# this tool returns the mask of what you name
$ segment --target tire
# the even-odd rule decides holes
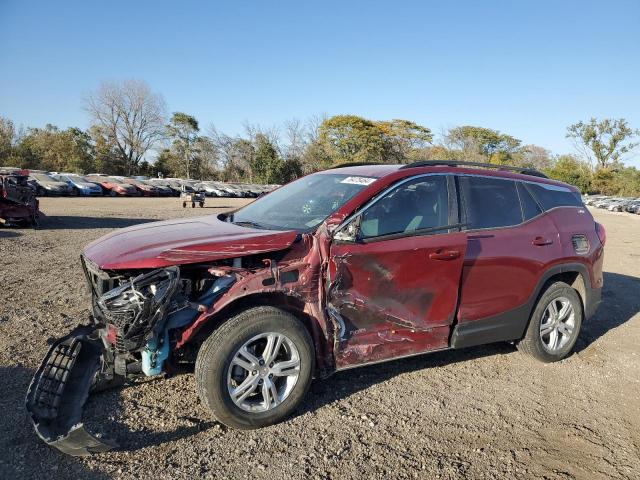
[[[303,324],[292,314],[273,307],[263,306],[248,309],[240,313],[222,325],[209,336],[202,345],[198,354],[195,367],[196,388],[200,399],[218,421],[232,428],[247,430],[268,426],[279,422],[291,414],[298,406],[307,392],[311,382],[314,369],[314,347],[310,336]],[[265,397],[262,393],[268,379],[264,371],[268,365],[260,366],[253,373],[238,366],[231,366],[233,361],[243,346],[257,337],[274,333],[286,338],[278,351],[285,355],[295,350],[299,364],[298,370],[291,371],[292,375],[275,376],[273,382],[279,392],[288,392],[281,397],[277,395],[281,403],[274,405],[269,400],[269,407],[265,410]],[[249,380],[250,375],[256,375],[260,383],[245,402],[264,410],[248,411],[232,399],[230,389]],[[243,372],[247,376],[233,384],[233,372]],[[262,362],[262,352],[258,347],[253,352]],[[270,363],[276,368],[283,363],[286,359]],[[297,380],[292,379],[297,372]],[[285,342],[291,342],[291,347]]]
[[[187,204],[186,202],[183,202],[182,206],[184,207],[182,208],[186,208]]]
[[[204,202],[199,202],[199,207],[202,208],[204,207]]]
[[[71,191],[71,196],[79,196],[79,190],[75,187],[73,187]]]
[[[563,282],[555,282],[548,287],[539,299],[533,312],[524,338],[518,343],[517,348],[522,352],[542,362],[549,363],[562,360],[571,352],[579,335],[583,317],[583,309],[582,302],[577,292],[567,284]],[[559,322],[554,319],[553,314],[548,311],[553,311],[552,300],[559,315]],[[570,304],[571,310],[562,315],[565,300]],[[552,327],[555,322],[558,327]]]
[[[196,205],[195,202],[192,202],[191,205],[192,208],[195,208]]]

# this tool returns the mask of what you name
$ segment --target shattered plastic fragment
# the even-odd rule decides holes
[[[79,326],[67,335],[54,342],[35,375],[28,389],[26,400],[26,407],[39,437],[48,444],[69,455],[82,456],[110,450],[116,446],[115,442],[98,437],[87,431],[82,423],[82,409],[87,399],[95,376],[100,367],[102,348],[100,341],[89,338],[95,331],[94,326]]]

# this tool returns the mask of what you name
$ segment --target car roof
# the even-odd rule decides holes
[[[464,166],[462,161],[459,166],[443,164],[441,165],[435,163],[432,165],[419,165],[413,166],[410,164],[406,165],[394,164],[359,164],[339,166],[319,173],[338,173],[350,175],[366,176],[380,178],[396,174],[404,173],[401,177],[427,173],[444,173],[470,175],[505,178],[565,187],[577,191],[575,186],[541,176],[533,175],[507,170],[500,170],[501,166],[497,165],[491,168],[486,168],[471,166]]]

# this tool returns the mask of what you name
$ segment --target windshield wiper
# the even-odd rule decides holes
[[[265,227],[255,222],[249,221],[238,221],[234,222],[231,222],[236,225],[249,227],[261,229],[266,229]]]

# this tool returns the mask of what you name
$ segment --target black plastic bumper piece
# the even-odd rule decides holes
[[[38,436],[48,444],[67,454],[75,456],[85,456],[92,453],[105,452],[117,446],[114,442],[99,438],[86,430],[82,422],[82,409],[88,397],[94,378],[100,367],[103,346],[98,338],[92,340],[91,335],[95,336],[95,326],[79,326],[65,336],[55,341],[51,346],[40,367],[36,372],[27,392],[26,405]]]

